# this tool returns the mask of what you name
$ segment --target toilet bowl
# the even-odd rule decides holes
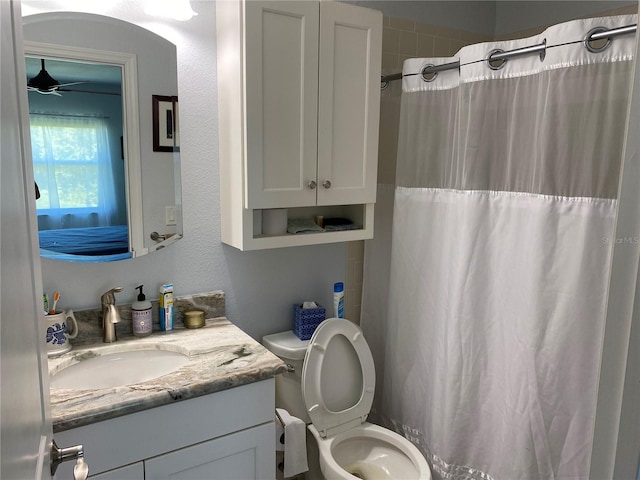
[[[423,456],[416,447],[403,437],[383,427],[366,422],[361,425],[329,438],[321,438],[314,426],[308,426],[316,440],[320,454],[320,463],[321,469],[326,479],[351,479],[355,478],[370,480],[424,480],[432,478],[430,472]]]
[[[287,362],[292,356],[299,360],[304,349],[301,374],[299,370],[299,362],[291,367],[290,380],[299,380],[302,396],[288,395],[285,402],[276,382],[276,405],[286,403],[295,411],[303,413],[305,419],[310,420],[308,427],[317,446],[320,470],[324,479],[407,480],[431,480],[431,472],[425,459],[416,447],[408,440],[400,435],[385,428],[366,422],[373,400],[375,389],[375,371],[372,355],[360,328],[349,320],[333,318],[323,321],[317,328],[309,342],[296,341],[289,332],[263,337],[263,345]]]

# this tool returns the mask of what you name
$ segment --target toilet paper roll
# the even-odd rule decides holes
[[[262,210],[254,210],[253,213],[253,235],[256,236],[262,235],[263,231],[262,224]]]
[[[284,426],[279,416],[276,411],[275,421],[276,431],[276,451],[284,451]]]
[[[266,209],[262,211],[262,233],[266,235],[283,235],[287,233],[288,209]]]
[[[282,431],[284,435],[284,443],[283,447],[284,451],[284,477],[287,478],[308,471],[307,455],[306,448],[306,424],[301,419],[291,416],[285,409],[276,408],[276,442],[278,446],[281,442],[277,432],[279,431],[278,424],[282,427]]]

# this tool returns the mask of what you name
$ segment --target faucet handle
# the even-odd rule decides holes
[[[120,293],[123,289],[124,288],[119,286],[111,289],[101,295],[101,301],[102,305],[115,304],[115,293]]]

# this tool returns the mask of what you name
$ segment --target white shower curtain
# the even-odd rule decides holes
[[[551,27],[540,35],[516,41],[478,44],[462,48],[453,59],[409,59],[404,64],[395,189],[380,184],[375,240],[366,243],[362,325],[374,353],[378,374],[373,419],[397,430],[417,444],[429,461],[435,478],[470,479],[588,479],[604,324],[611,249],[613,238],[617,191],[635,48],[634,35],[616,37],[604,52],[590,53],[581,41],[593,27],[613,28],[637,23],[635,15],[573,21]],[[511,59],[499,70],[490,69],[482,59],[495,49],[511,50],[544,42],[547,46],[544,60],[536,55]],[[461,69],[441,72],[429,83],[416,74],[424,65],[445,63],[460,60]]]

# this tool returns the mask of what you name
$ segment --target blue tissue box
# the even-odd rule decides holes
[[[326,312],[325,308],[318,304],[318,308],[304,309],[298,304],[293,304],[293,330],[295,335],[302,340],[309,340],[313,334],[316,328],[326,317]]]

